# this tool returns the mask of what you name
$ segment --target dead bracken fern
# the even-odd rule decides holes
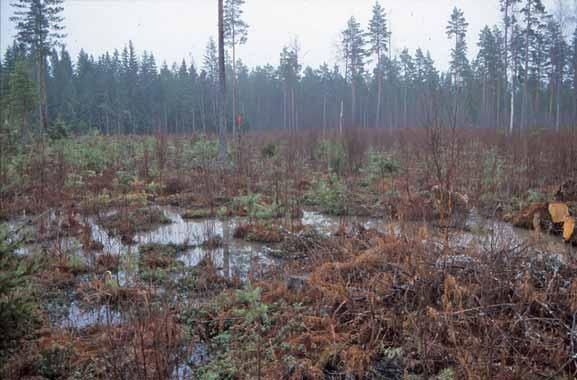
[[[296,292],[287,289],[282,282],[269,281],[252,284],[262,290],[262,302],[268,306],[267,316],[269,325],[259,338],[269,344],[270,357],[262,362],[261,375],[265,379],[374,378],[402,378],[411,374],[428,378],[452,371],[455,378],[474,379],[538,379],[577,371],[575,325],[577,294],[574,276],[575,262],[567,261],[555,266],[551,257],[534,257],[525,249],[513,249],[477,254],[459,268],[434,264],[447,255],[447,251],[434,249],[418,240],[400,239],[373,231],[361,231],[350,238],[359,240],[355,246],[363,248],[334,255],[324,251],[325,263],[311,269],[303,288]],[[240,307],[234,300],[217,307],[216,315],[230,315],[230,310]],[[230,320],[222,328],[232,333],[231,339],[235,339],[236,324],[241,324],[243,320]],[[243,354],[242,360],[246,363],[257,359]],[[231,349],[227,354],[233,356],[241,353]],[[253,371],[246,374],[248,378],[257,374]],[[291,357],[290,363],[278,359]],[[242,341],[235,346],[242,351]],[[391,356],[391,351],[402,354]]]

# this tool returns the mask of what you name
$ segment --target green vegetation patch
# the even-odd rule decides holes
[[[32,291],[30,276],[36,269],[34,264],[15,254],[21,243],[11,234],[6,226],[0,224],[0,337],[0,363],[12,352],[10,351],[18,346],[22,339],[32,333],[40,321],[38,305]]]
[[[344,181],[332,172],[327,179],[322,179],[316,183],[315,187],[305,195],[305,203],[312,206],[319,206],[323,212],[332,215],[338,216],[345,215],[347,210],[346,202],[348,191],[347,187]]]

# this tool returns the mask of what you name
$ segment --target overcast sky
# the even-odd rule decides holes
[[[82,47],[90,54],[98,55],[116,48],[120,49],[131,39],[140,54],[145,49],[154,53],[159,65],[164,59],[169,63],[194,58],[195,64],[200,65],[207,40],[211,36],[216,36],[217,0],[64,0],[64,14],[67,37],[65,43],[75,58]],[[296,37],[301,44],[303,64],[315,67],[325,62],[332,64],[336,61],[339,36],[349,17],[353,15],[366,27],[375,0],[246,0],[244,20],[250,25],[248,43],[239,49],[239,57],[250,66],[267,63],[278,64],[280,49]],[[393,38],[392,43],[394,54],[407,47],[413,52],[418,46],[430,51],[439,68],[445,69],[448,64],[450,46],[445,34],[445,28],[453,6],[462,8],[469,23],[469,56],[476,54],[478,33],[484,25],[499,23],[498,0],[380,0],[392,23]],[[12,41],[15,32],[13,23],[9,21],[12,11],[10,4],[14,0],[0,0],[0,45],[3,52]],[[557,0],[546,0],[551,3]]]

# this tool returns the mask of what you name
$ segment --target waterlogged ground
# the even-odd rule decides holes
[[[196,267],[209,254],[215,266],[228,277],[235,274],[245,278],[252,265],[257,264],[267,265],[269,260],[262,252],[264,245],[246,242],[232,237],[236,222],[232,220],[224,220],[216,218],[200,220],[184,220],[177,209],[162,206],[162,210],[172,223],[163,225],[149,232],[138,232],[134,237],[134,243],[130,245],[123,243],[119,237],[112,236],[106,230],[102,228],[94,218],[89,221],[92,228],[92,238],[104,247],[103,252],[123,255],[138,251],[139,246],[152,243],[163,244],[187,245],[192,247],[179,255],[179,260],[189,267]],[[224,243],[222,247],[207,249],[202,247],[202,243],[215,236],[222,237]]]
[[[261,243],[251,243],[232,237],[238,223],[247,221],[243,219],[228,219],[210,218],[198,220],[185,220],[180,216],[183,211],[175,208],[164,207],[160,209],[172,223],[162,225],[149,231],[136,233],[131,244],[124,243],[121,238],[110,233],[101,226],[98,217],[88,217],[83,221],[90,226],[91,239],[103,248],[91,253],[86,253],[77,237],[58,237],[49,241],[31,243],[19,250],[21,255],[40,254],[49,250],[72,256],[81,261],[89,267],[98,255],[111,254],[121,258],[118,272],[105,274],[88,272],[79,277],[81,282],[88,282],[96,278],[105,278],[121,287],[131,287],[138,283],[137,255],[141,246],[152,243],[161,244],[172,244],[189,247],[179,253],[178,260],[184,268],[196,268],[208,255],[220,274],[226,278],[236,277],[242,281],[247,279],[248,274],[259,268],[277,265],[280,260],[270,257],[269,253],[278,247]],[[442,230],[425,223],[401,223],[372,218],[344,217],[334,217],[306,210],[300,221],[302,225],[312,227],[322,234],[332,235],[344,229],[364,227],[402,236],[408,235],[431,241],[440,246],[448,245],[455,251],[462,251],[465,256],[468,249],[489,251],[526,246],[537,252],[562,254],[571,248],[556,237],[516,228],[505,222],[481,218],[473,210],[464,230]],[[111,305],[86,305],[86,301],[80,302],[73,289],[69,289],[56,299],[49,299],[45,304],[49,320],[56,327],[81,330],[92,326],[116,324],[122,322],[122,313]],[[11,223],[11,228],[23,235],[35,233],[27,218],[21,218]],[[202,243],[216,236],[222,237],[222,247],[204,248]],[[58,219],[56,213],[49,213],[44,216],[49,223]],[[202,356],[203,347],[199,347],[198,356]],[[155,291],[163,292],[160,285]]]

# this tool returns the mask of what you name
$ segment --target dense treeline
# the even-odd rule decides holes
[[[367,31],[352,17],[342,34],[342,60],[335,66],[325,64],[317,68],[302,68],[297,41],[281,49],[279,63],[249,68],[238,58],[234,66],[229,58],[227,63],[228,79],[234,84],[228,87],[228,124],[231,131],[235,118],[241,129],[374,127],[391,128],[426,125],[436,121],[452,121],[465,126],[512,128],[541,127],[569,127],[577,125],[577,28],[572,36],[565,36],[566,25],[547,13],[540,0],[502,0],[503,26],[485,27],[479,34],[477,57],[469,61],[465,39],[468,25],[462,12],[455,8],[447,27],[447,37],[455,43],[451,53],[451,68],[446,72],[439,71],[428,53],[419,48],[414,53],[405,48],[399,56],[390,53],[390,37],[385,11],[376,3]],[[96,57],[83,50],[74,60],[65,47],[52,47],[47,57],[46,73],[47,111],[49,125],[67,126],[78,133],[96,129],[104,133],[186,133],[196,131],[215,131],[217,124],[217,106],[218,56],[215,41],[209,40],[204,57],[196,63],[184,61],[170,65],[158,63],[151,52],[138,52],[131,42],[122,49]],[[5,125],[17,125],[26,130],[35,124],[38,97],[35,89],[38,75],[33,52],[18,38],[7,51],[1,63],[2,105]],[[246,26],[243,22],[243,39],[232,43],[231,47],[246,40]]]

